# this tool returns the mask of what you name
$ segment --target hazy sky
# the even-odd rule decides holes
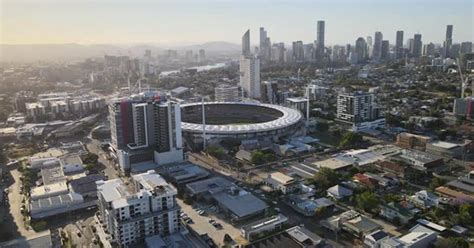
[[[258,40],[258,27],[262,26],[266,28],[273,42],[290,42],[296,40],[311,42],[316,38],[316,20],[326,20],[326,44],[339,44],[354,43],[357,37],[371,35],[378,30],[383,32],[384,38],[393,43],[396,30],[405,30],[404,42],[416,32],[421,32],[423,42],[441,43],[444,38],[447,24],[454,24],[454,41],[474,41],[474,0],[280,0],[0,0],[1,16],[0,42],[4,44],[41,43],[80,43],[84,44],[99,43],[178,43],[217,41],[225,41],[240,43],[240,37],[247,28],[251,29],[252,42],[256,44]]]

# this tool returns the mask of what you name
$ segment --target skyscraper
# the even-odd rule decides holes
[[[367,49],[367,55],[368,57],[372,57],[373,49],[373,40],[372,36],[368,36],[366,37]]]
[[[199,52],[199,62],[201,62],[205,61],[206,58],[205,51],[204,49],[200,49]]]
[[[462,54],[471,53],[472,51],[472,42],[462,42],[461,45],[461,52]]]
[[[240,65],[239,69],[240,75],[240,85],[249,98],[260,99],[261,95],[260,90],[260,60],[250,53],[250,30],[247,30],[242,39],[242,55],[240,59]],[[264,33],[266,37],[266,32],[264,32]],[[262,29],[259,30],[262,32]]]
[[[406,45],[407,43],[407,48],[411,56],[413,52],[414,40],[413,38],[410,38],[408,39]]]
[[[285,47],[284,43],[275,43],[277,44],[273,44],[271,54],[271,60],[277,62],[281,63],[285,61]]]
[[[373,41],[372,36],[367,36],[366,41],[368,46],[373,46]]]
[[[294,41],[292,44],[292,56],[294,61],[299,62],[303,62],[304,60],[304,49],[303,42],[301,41]]]
[[[384,40],[382,41],[381,50],[381,60],[389,60],[389,42],[388,40]]]
[[[381,32],[377,31],[376,33],[375,31],[374,46],[373,45],[372,59],[375,61],[380,61],[381,57],[381,53],[383,36]]]
[[[421,42],[422,35],[420,34],[415,34],[414,36],[413,47],[412,56],[416,58],[420,57],[422,53],[422,40]]]
[[[354,52],[356,53],[354,55],[356,59],[356,63],[361,63],[366,61],[367,57],[367,44],[363,37],[359,37],[356,41]]]
[[[260,74],[260,60],[253,56],[242,56],[240,60],[240,84],[244,91],[247,95],[247,97],[255,99],[260,99],[261,95]]]
[[[324,57],[325,45],[325,40],[324,42],[325,36],[325,22],[321,20],[317,22],[317,30],[316,49],[316,56],[319,60],[320,59]]]
[[[452,40],[453,30],[453,25],[447,25],[446,32],[446,36],[445,41],[443,45],[443,53],[444,57],[448,57],[452,55],[450,55],[450,50],[452,45],[453,39]]]
[[[263,28],[265,27],[260,27],[260,33],[259,54],[260,59],[267,61],[271,60],[271,41],[269,37],[267,35],[267,31]]]
[[[247,30],[242,37],[242,55],[247,56],[251,54],[250,41],[250,30]]]
[[[433,56],[435,53],[435,45],[431,42],[423,46],[423,55],[426,56]]]
[[[396,36],[395,53],[395,57],[396,59],[400,59],[403,58],[403,40],[404,32],[402,31],[398,31],[396,32]]]
[[[259,32],[260,38],[260,51],[261,49],[261,48],[265,46],[267,36],[267,32],[265,31],[264,27],[260,27],[259,31],[261,32]]]
[[[359,37],[356,41],[354,51],[356,55],[357,61],[358,63],[365,62],[368,56],[368,47],[366,41],[361,37]]]
[[[116,151],[121,170],[125,171],[129,171],[132,167],[134,163],[149,161],[154,161],[157,165],[175,162],[182,161],[183,154],[182,147],[181,124],[181,115],[179,103],[162,100],[160,96],[155,94],[147,96],[143,94],[139,96],[134,96],[124,99],[118,99],[112,102],[109,106],[109,115],[111,131],[111,140],[112,148]]]

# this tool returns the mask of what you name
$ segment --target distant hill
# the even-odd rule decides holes
[[[181,47],[184,49],[190,49],[195,50],[200,49],[204,49],[207,51],[216,51],[214,52],[221,51],[227,51],[231,52],[236,51],[241,49],[240,45],[228,42],[218,41],[214,41],[216,42],[208,42],[201,44],[196,45],[192,45]]]
[[[111,45],[91,45],[69,44],[42,44],[20,45],[16,45],[0,44],[0,61],[4,61],[23,62],[44,60],[47,61],[55,61],[68,60],[83,59],[93,57],[101,57],[105,54],[117,54],[123,52],[122,48]]]
[[[93,57],[102,57],[106,54],[111,55],[125,55],[134,57],[143,55],[145,51],[149,49],[155,55],[161,50],[167,47],[157,44],[139,44],[117,45],[102,44],[88,45],[73,44],[22,44],[18,45],[4,44],[0,44],[0,61],[5,62],[20,62],[49,61],[63,61],[80,60]],[[195,50],[204,49],[208,52],[234,52],[240,49],[239,45],[227,42],[218,41],[214,42],[209,42],[201,44],[179,46],[167,46],[172,49],[181,50]]]

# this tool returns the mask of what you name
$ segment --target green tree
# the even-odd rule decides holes
[[[275,161],[276,159],[275,155],[271,153],[265,153],[261,151],[257,150],[251,153],[251,162],[254,164],[258,165]]]
[[[435,242],[435,247],[444,248],[450,247],[448,248],[469,248],[469,243],[464,239],[460,237],[450,237],[446,239],[438,239],[436,243]]]
[[[355,196],[357,197],[355,198],[358,208],[362,209],[367,212],[371,212],[375,213],[377,209],[380,202],[379,198],[372,192],[370,191],[366,191],[362,193]]]
[[[264,163],[265,161],[264,156],[266,155],[261,151],[253,151],[251,154],[251,162],[256,165],[259,165]]]
[[[433,177],[429,185],[429,189],[432,191],[433,191],[438,187],[442,186],[447,182],[444,179],[436,177]]]
[[[466,204],[462,204],[459,208],[459,216],[462,223],[465,224],[469,225],[474,223],[474,207],[472,204],[464,203]]]
[[[388,125],[395,126],[400,126],[401,124],[400,118],[396,116],[389,114],[388,114],[384,117],[386,118],[386,122]]]
[[[363,139],[361,135],[357,133],[353,132],[348,132],[344,134],[339,144],[339,148],[348,148],[352,147],[361,142],[362,142]]]
[[[84,166],[85,170],[92,171],[90,170],[94,169],[95,165],[93,164],[86,164],[85,168]]]
[[[220,147],[210,146],[206,149],[206,153],[207,153],[212,156],[218,159],[223,159],[225,155],[225,150],[222,148]]]
[[[98,155],[97,155],[93,153],[88,153],[81,158],[84,164],[97,164],[98,158],[99,158]]]
[[[42,231],[46,229],[48,224],[46,221],[37,221],[39,222],[32,223],[32,228],[37,232]]]
[[[314,175],[314,180],[318,187],[324,190],[335,185],[339,183],[342,177],[340,174],[328,168],[322,168]]]
[[[316,127],[318,131],[324,132],[328,130],[329,130],[329,126],[327,122],[318,122],[317,125],[317,127]]]
[[[7,161],[7,157],[2,148],[0,146],[0,164],[6,163]]]

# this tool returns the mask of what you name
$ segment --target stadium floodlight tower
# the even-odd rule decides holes
[[[205,126],[206,128],[205,115],[205,109],[204,98],[202,95],[202,132],[203,146],[203,150],[205,150],[207,145],[206,142],[206,133]]]

